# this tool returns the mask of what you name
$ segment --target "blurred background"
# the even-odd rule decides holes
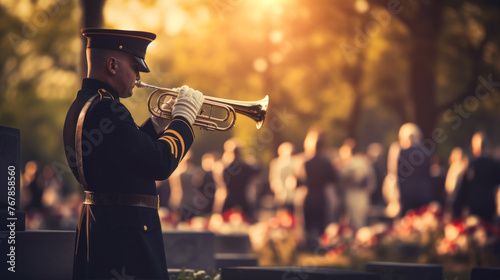
[[[175,87],[186,84],[208,95],[237,100],[258,100],[269,94],[270,102],[266,122],[260,131],[249,118],[239,116],[236,127],[229,132],[207,132],[196,129],[197,139],[191,150],[191,161],[200,167],[203,154],[214,153],[216,161],[224,152],[224,143],[229,139],[237,139],[241,154],[251,165],[259,166],[260,187],[253,192],[274,197],[268,178],[270,161],[278,156],[278,147],[285,141],[293,146],[293,156],[302,153],[307,132],[312,128],[320,128],[334,167],[340,172],[342,165],[341,147],[353,147],[349,142],[365,152],[370,144],[376,143],[379,157],[379,182],[388,174],[387,161],[390,144],[397,142],[400,126],[411,121],[421,129],[421,141],[431,151],[437,172],[444,178],[450,165],[449,158],[453,149],[459,147],[465,156],[472,156],[471,137],[479,129],[489,136],[488,154],[500,158],[500,94],[500,3],[492,0],[355,0],[351,1],[331,0],[300,1],[296,0],[147,0],[72,1],[68,0],[0,0],[0,125],[21,129],[21,151],[23,174],[25,210],[64,203],[70,205],[55,224],[39,221],[27,226],[33,228],[74,228],[81,191],[66,164],[62,140],[62,129],[66,113],[80,87],[85,74],[84,39],[79,30],[84,27],[96,27],[143,30],[156,33],[159,37],[149,46],[146,59],[152,73],[142,75],[143,82],[164,87]],[[150,90],[136,88],[132,97],[123,101],[138,124],[149,116],[146,104]],[[277,208],[263,199],[260,208]],[[399,214],[382,212],[379,217],[392,218]],[[37,187],[26,187],[38,179]],[[381,208],[387,206],[387,200],[380,203]]]
[[[1,27],[0,125],[22,128],[22,157],[24,162],[34,158],[42,163],[64,162],[61,133],[66,111],[81,86],[84,38],[79,31],[84,26],[144,30],[156,33],[158,37],[148,49],[147,60],[153,72],[142,75],[145,82],[165,87],[174,87],[187,84],[209,95],[240,100],[258,100],[268,94],[271,101],[268,119],[279,118],[259,132],[245,116],[230,133],[200,133],[193,150],[197,159],[204,151],[222,146],[222,141],[234,135],[244,139],[246,146],[255,146],[254,156],[265,163],[273,156],[279,144],[286,140],[298,144],[302,142],[309,127],[315,125],[325,128],[331,145],[339,146],[347,136],[354,138],[362,145],[380,141],[386,148],[396,137],[400,124],[411,121],[421,126],[426,138],[432,139],[432,131],[439,127],[447,138],[436,146],[437,152],[443,160],[455,146],[467,147],[472,133],[479,129],[486,130],[496,143],[500,138],[500,131],[495,129],[500,117],[497,109],[500,99],[496,91],[499,81],[499,11],[496,1],[400,1],[393,0],[313,1],[278,0],[270,1],[217,0],[203,1],[82,1],[56,0],[38,1],[0,1]],[[137,88],[133,97],[124,101],[138,123],[147,117],[146,99],[150,91]],[[486,81],[490,81],[490,86],[475,90]]]

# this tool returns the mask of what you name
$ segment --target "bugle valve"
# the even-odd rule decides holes
[[[232,100],[208,96],[205,95],[205,100],[201,109],[193,125],[199,126],[207,130],[211,130],[226,131],[230,129],[235,125],[236,119],[236,113],[244,115],[250,118],[256,122],[256,128],[261,128],[264,122],[269,100],[267,94],[263,99],[256,101],[244,101]],[[159,87],[147,84],[137,79],[135,86],[142,88],[150,88],[155,90],[149,95],[148,102],[148,108],[151,114],[157,117],[168,119],[172,119],[172,108],[169,102],[171,98],[177,98],[178,94],[178,90],[167,88]],[[215,116],[219,114],[222,112],[222,116]]]

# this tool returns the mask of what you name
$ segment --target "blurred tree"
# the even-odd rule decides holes
[[[266,92],[272,98],[267,122],[277,120],[285,110],[290,117],[286,130],[267,128],[273,131],[256,131],[242,120],[233,132],[253,147],[266,145],[267,159],[280,142],[286,139],[300,145],[308,126],[315,124],[327,128],[332,143],[339,144],[346,136],[355,137],[361,144],[379,140],[387,144],[394,140],[399,125],[407,121],[417,122],[429,138],[435,128],[442,124],[447,130],[452,123],[442,120],[443,113],[465,97],[461,93],[474,94],[478,75],[459,65],[482,66],[480,53],[489,46],[489,53],[495,56],[497,41],[490,41],[479,45],[471,44],[470,17],[476,17],[477,25],[495,30],[498,9],[487,1],[430,1],[360,0],[347,2],[338,0],[294,1],[217,1],[209,3],[189,1],[182,3],[183,14],[176,19],[181,27],[167,38],[172,52],[162,55],[158,63],[166,63],[172,71],[168,79],[174,83],[187,83],[209,94],[230,98],[248,100],[260,98]],[[464,43],[479,52],[473,57],[463,51]],[[465,80],[471,81],[469,88],[459,86]],[[271,135],[263,140],[263,133]],[[485,114],[493,117],[495,111]]]
[[[104,7],[106,0],[96,0],[90,1],[80,0],[80,4],[82,11],[82,28],[92,27],[99,28],[103,26],[104,19],[103,12]],[[82,36],[83,48],[82,46],[80,70],[82,78],[87,77],[86,49],[87,39]]]
[[[75,31],[77,24],[78,12],[71,1],[48,1],[43,2],[21,1],[0,4],[0,34],[2,35],[0,61],[0,125],[12,126],[21,129],[22,162],[34,159],[43,164],[49,164],[55,161],[65,162],[62,152],[62,125],[64,121],[64,115],[69,105],[68,97],[73,96],[78,82],[77,75],[80,42]]]
[[[468,0],[458,1],[401,1],[369,0],[370,4],[381,7],[390,11],[391,7],[396,9],[399,21],[408,29],[408,35],[405,39],[408,46],[409,74],[409,82],[408,87],[411,105],[410,115],[406,118],[420,125],[426,137],[431,138],[434,130],[439,124],[452,125],[458,124],[460,118],[468,118],[469,112],[465,112],[462,105],[467,99],[476,95],[478,86],[483,82],[477,78],[496,77],[499,73],[499,68],[491,58],[497,55],[498,40],[498,29],[500,17],[498,1],[472,1]],[[440,121],[439,117],[443,117],[444,121]]]
[[[101,26],[109,28],[142,29],[158,33],[158,37],[148,50],[147,60],[152,72],[142,77],[145,82],[170,87],[187,84],[209,95],[242,100],[256,100],[270,94],[270,107],[265,126],[257,131],[251,121],[239,116],[237,126],[229,133],[198,133],[198,153],[221,148],[224,140],[234,135],[244,140],[249,152],[263,162],[268,162],[282,141],[288,140],[300,147],[309,126],[316,125],[325,127],[331,144],[338,145],[347,137],[355,137],[359,143],[382,142],[387,145],[395,139],[398,126],[407,121],[416,121],[429,137],[434,128],[442,127],[448,136],[445,146],[467,145],[472,131],[480,127],[490,132],[494,139],[500,139],[500,131],[493,129],[500,119],[498,108],[500,101],[496,89],[499,80],[499,8],[496,1],[448,0],[429,1],[367,0],[346,1],[338,0],[299,1],[295,0],[256,1],[202,0],[178,1],[101,0],[97,1],[37,1],[23,0],[11,2],[0,0],[0,31],[2,35],[0,61],[0,124],[22,128],[23,158],[65,162],[60,135],[66,111],[80,85],[80,77],[86,73],[78,58],[82,52],[82,37],[79,31],[82,26]],[[149,90],[136,90],[133,97],[123,101],[130,109],[138,122],[149,115],[145,107]],[[476,96],[479,85],[482,94],[480,99]]]

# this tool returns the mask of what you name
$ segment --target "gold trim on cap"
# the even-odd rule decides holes
[[[94,32],[87,32],[82,34],[85,36],[88,34],[106,35],[119,36],[123,36],[137,38],[148,40],[152,42],[155,39],[151,39],[143,36],[138,36],[126,34],[116,33],[112,33]]]

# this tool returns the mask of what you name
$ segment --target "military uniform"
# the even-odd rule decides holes
[[[160,222],[157,210],[158,205],[155,181],[166,179],[175,169],[192,144],[194,137],[191,125],[183,117],[175,117],[164,132],[158,134],[155,130],[150,118],[142,126],[137,126],[127,108],[121,103],[118,95],[109,85],[94,79],[84,79],[82,86],[68,112],[64,127],[64,144],[68,162],[75,176],[82,184],[86,192],[85,200],[80,217],[76,238],[73,274],[74,279],[121,279],[126,276],[136,279],[168,279],[168,275]],[[79,118],[83,125],[78,129]]]

